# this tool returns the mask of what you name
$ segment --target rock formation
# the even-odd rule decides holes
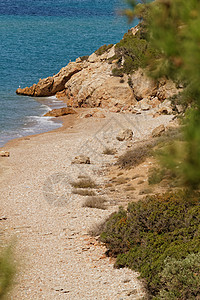
[[[58,117],[70,114],[77,114],[77,113],[74,109],[67,107],[63,107],[65,108],[54,109],[45,114],[44,116],[54,117]]]
[[[62,68],[58,74],[44,79],[40,79],[38,83],[23,89],[19,88],[16,92],[18,94],[32,96],[50,96],[55,95],[60,99],[67,103],[67,106],[72,107],[96,107],[107,108],[114,112],[126,111],[128,110],[134,112],[134,109],[138,110],[148,110],[153,107],[160,105],[164,100],[178,93],[179,91],[173,82],[169,80],[163,79],[156,81],[148,77],[141,68],[129,75],[124,74],[122,77],[113,76],[112,69],[116,67],[115,46],[113,46],[100,55],[93,53],[89,57],[77,58],[75,62],[70,62],[66,67]],[[134,35],[137,31],[137,27],[131,31]]]

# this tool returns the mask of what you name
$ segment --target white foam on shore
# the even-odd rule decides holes
[[[56,96],[50,96],[52,97],[37,98],[33,98],[41,105],[38,111],[41,114],[38,116],[28,116],[24,118],[23,123],[21,128],[14,129],[1,132],[0,137],[0,147],[1,147],[10,140],[17,138],[23,137],[24,136],[37,134],[50,131],[60,127],[62,126],[62,122],[52,117],[44,117],[44,114],[53,109],[56,108],[66,107],[66,104],[56,98]]]

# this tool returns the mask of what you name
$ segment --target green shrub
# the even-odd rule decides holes
[[[200,299],[200,251],[196,254],[191,254],[187,255],[185,259],[178,260],[174,258],[167,258],[164,262],[164,266],[163,270],[160,274],[161,278],[161,282],[163,286],[159,293],[159,295],[156,299],[174,300],[177,299],[186,300],[190,299],[191,300]]]
[[[106,223],[104,230],[101,234],[101,240],[107,244],[109,254],[117,257],[115,267],[128,267],[140,272],[141,276],[146,279],[148,289],[153,296],[157,296],[162,287],[161,277],[159,274],[164,270],[164,262],[167,257],[174,258],[178,260],[186,258],[188,254],[200,252],[200,241],[199,237],[200,229],[200,194],[192,195],[184,191],[180,191],[175,193],[166,193],[162,195],[147,196],[145,199],[138,202],[129,204],[127,210],[120,208],[118,213],[114,213]]]
[[[87,61],[89,57],[90,56],[87,55],[80,57],[81,61],[85,61],[86,60]]]
[[[122,69],[118,68],[113,68],[112,71],[112,75],[116,77],[123,77],[124,74],[124,70],[121,68]]]
[[[106,45],[106,44],[100,47],[100,48],[95,51],[96,55],[100,56],[101,55],[103,54],[111,48],[113,47],[113,44]]]
[[[115,49],[115,55],[121,62],[123,57],[124,59],[124,63],[121,70],[120,71],[124,73],[129,74],[136,70],[140,67],[143,68],[147,66],[147,62],[149,62],[149,60],[158,58],[159,56],[157,52],[151,48],[147,40],[144,39],[138,34],[134,36],[131,31],[127,33],[126,33],[123,38],[120,42],[116,44]]]

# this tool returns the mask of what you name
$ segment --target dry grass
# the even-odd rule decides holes
[[[121,168],[124,169],[128,169],[133,168],[139,165],[145,161],[148,157],[152,156],[156,148],[160,148],[164,146],[167,143],[172,142],[175,140],[180,140],[182,139],[182,135],[180,129],[175,128],[167,131],[160,137],[152,139],[148,141],[141,143],[133,148],[134,149],[129,150],[124,154],[119,157],[116,164]]]
[[[83,205],[83,207],[95,208],[100,209],[101,209],[105,210],[106,208],[105,204],[106,200],[104,198],[96,196],[96,197],[94,196],[92,197],[88,197]]]
[[[104,149],[103,154],[108,155],[115,155],[116,153],[116,149],[105,148],[105,151]]]
[[[74,189],[76,190],[72,190],[73,195],[74,194],[77,194],[83,196],[94,196],[97,194],[95,192],[91,190],[81,189]]]
[[[123,177],[119,177],[121,178],[117,178],[115,181],[116,185],[119,185],[124,184],[128,182],[128,179]]]
[[[142,163],[146,160],[146,158],[152,155],[152,150],[155,145],[155,142],[153,141],[149,142],[147,142],[142,145],[138,146],[131,150],[129,150],[119,157],[116,164],[121,168],[124,169],[124,168],[127,169],[135,167]]]
[[[75,188],[85,188],[83,189],[90,188],[96,188],[97,186],[96,184],[92,179],[88,178],[82,178],[84,179],[80,179],[77,181],[71,182],[71,185]]]
[[[132,191],[136,190],[136,188],[132,186],[128,186],[123,189],[126,191]]]
[[[150,188],[146,188],[142,189],[139,193],[139,195],[143,195],[150,194],[152,193],[152,189]]]

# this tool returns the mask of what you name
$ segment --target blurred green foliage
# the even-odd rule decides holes
[[[12,286],[14,276],[15,272],[15,264],[13,260],[13,255],[12,246],[8,246],[10,247],[5,247],[0,249],[0,299],[5,299],[6,296],[8,291],[9,291]]]
[[[185,87],[184,92],[178,97],[178,101],[186,103],[188,110],[187,116],[184,120],[184,143],[175,143],[166,148],[161,154],[161,160],[164,166],[172,170],[173,174],[180,178],[182,183],[191,190],[200,188],[200,83],[200,11],[200,0],[175,0],[139,1],[129,0],[130,10],[127,10],[123,13],[131,20],[138,17],[143,27],[146,38],[151,48],[160,53],[160,57],[149,61],[149,74],[155,78],[159,78],[163,76],[170,78]]]

